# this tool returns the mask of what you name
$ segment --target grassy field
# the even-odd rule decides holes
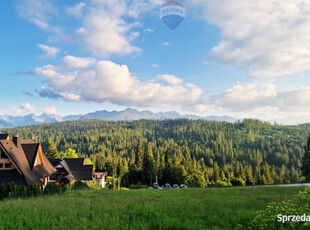
[[[300,191],[305,189],[301,187],[266,187],[256,188],[247,187],[243,188],[220,188],[177,190],[142,190],[120,191],[96,190],[86,190],[70,191],[63,194],[35,198],[0,201],[0,229],[75,229],[132,229],[136,230],[141,229],[214,229],[233,229],[239,224],[248,223],[255,215],[256,211],[262,209],[270,202],[291,199]]]

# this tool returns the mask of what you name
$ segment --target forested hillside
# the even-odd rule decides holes
[[[151,120],[112,122],[100,121],[96,120],[67,122],[10,129],[2,129],[2,132],[6,131],[13,135],[17,134],[22,138],[35,138],[45,147],[50,139],[55,143],[59,151],[64,151],[70,148],[75,149],[78,154],[88,155],[98,170],[106,170],[115,178],[120,178],[121,186],[127,186],[138,183],[149,184],[157,175],[160,183],[186,183],[191,186],[222,185],[242,185],[254,183],[258,184],[291,183],[303,180],[300,170],[304,144],[310,131],[309,125],[289,126],[272,125],[268,123],[255,120],[246,119],[242,122],[231,123],[196,120],[178,119],[180,120],[165,120],[161,121]]]

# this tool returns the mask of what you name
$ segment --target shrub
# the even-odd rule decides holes
[[[310,192],[307,188],[304,192],[300,192],[296,197],[296,199],[288,201],[283,201],[279,203],[270,203],[264,210],[257,212],[256,216],[248,226],[248,229],[266,230],[289,229],[310,229],[310,222],[287,222],[283,223],[278,221],[278,214],[285,215],[297,215],[301,216],[305,214],[310,216]],[[241,225],[238,229],[244,229]]]
[[[4,184],[0,184],[0,200],[6,199],[9,198],[19,198],[42,195],[49,194],[61,193],[66,191],[66,187],[64,186],[56,185],[52,185],[50,184],[46,186],[44,190],[43,190],[42,186],[38,185],[30,185],[26,186],[22,185],[17,185],[13,183],[6,184],[2,183]]]
[[[73,183],[75,184],[72,185],[72,189],[85,189],[85,188],[89,189],[90,188],[86,182],[81,181],[77,181]]]

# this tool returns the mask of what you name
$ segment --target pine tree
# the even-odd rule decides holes
[[[306,145],[304,148],[304,155],[302,159],[302,172],[303,176],[305,176],[307,181],[310,181],[310,134],[309,134]]]
[[[53,159],[57,158],[59,153],[58,152],[55,144],[52,140],[51,137],[48,141],[45,152],[46,157],[49,158]]]
[[[143,163],[143,174],[144,182],[146,183],[150,182],[150,180],[155,178],[155,162],[153,154],[152,148],[153,147],[149,144],[148,143],[146,153],[144,154]]]
[[[138,171],[142,172],[141,171],[143,170],[143,166],[144,150],[144,146],[141,139],[139,139],[137,144],[136,155],[136,164]]]

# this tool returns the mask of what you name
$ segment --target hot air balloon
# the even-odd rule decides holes
[[[170,28],[168,29],[174,30],[179,26],[184,19],[186,15],[186,10],[183,4],[180,3],[176,1],[170,1],[163,4],[160,9],[160,17],[163,22]]]

